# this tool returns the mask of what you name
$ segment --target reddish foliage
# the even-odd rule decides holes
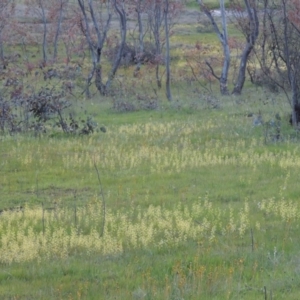
[[[300,1],[298,0],[291,0],[289,1],[288,10],[288,17],[291,23],[292,22],[300,31]]]

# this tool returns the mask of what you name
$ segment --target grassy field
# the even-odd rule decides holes
[[[22,208],[2,211],[0,227],[1,238],[0,257],[1,266],[0,294],[3,299],[249,299],[269,297],[299,299],[299,221],[300,215],[298,186],[299,150],[298,138],[288,125],[286,104],[279,97],[264,105],[258,99],[246,100],[250,95],[260,97],[260,91],[249,90],[239,99],[229,97],[221,99],[217,109],[209,108],[205,99],[198,99],[196,110],[194,102],[183,98],[177,105],[164,103],[154,112],[114,113],[107,104],[88,101],[84,104],[96,112],[97,121],[107,127],[107,133],[100,132],[88,137],[43,136],[36,138],[29,136],[1,136],[1,208]],[[265,122],[271,121],[277,112],[281,115],[281,138],[274,142],[272,128],[265,125],[253,126],[253,119],[260,109]],[[98,181],[95,164],[99,170],[101,187]]]
[[[195,57],[193,51],[198,40],[207,46],[208,55],[219,53],[218,41],[213,32],[200,33],[195,24],[177,24],[171,40],[172,56],[173,103],[166,102],[164,90],[157,90],[153,76],[154,68],[142,67],[138,81],[132,77],[134,67],[122,67],[115,78],[112,97],[102,98],[96,93],[88,100],[75,88],[76,97],[69,112],[84,118],[90,114],[99,126],[106,127],[106,132],[97,131],[90,135],[66,135],[54,129],[37,136],[31,133],[0,136],[0,299],[177,299],[300,299],[299,180],[299,133],[289,125],[290,108],[282,93],[274,94],[260,87],[254,87],[247,82],[242,96],[219,96],[213,81],[211,94],[191,75],[185,59]],[[145,109],[144,104],[155,101],[155,109]],[[242,37],[230,24],[230,35]],[[35,76],[36,86],[44,84],[44,79]],[[134,105],[135,111],[126,110],[128,103]],[[88,71],[89,64],[85,60],[84,71]],[[25,80],[24,86],[33,79],[29,76]],[[50,84],[62,84],[54,78]],[[264,122],[257,123],[259,114]],[[79,78],[75,84],[84,84]],[[211,1],[212,7],[218,3]]]

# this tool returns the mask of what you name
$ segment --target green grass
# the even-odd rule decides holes
[[[298,204],[298,146],[287,123],[288,107],[278,99],[273,103],[261,105],[259,92],[249,91],[250,100],[247,93],[237,103],[235,98],[227,97],[221,100],[219,109],[208,108],[205,100],[198,100],[197,110],[189,107],[196,99],[185,99],[178,94],[177,105],[162,103],[158,111],[147,112],[143,111],[122,114],[113,112],[107,103],[100,103],[95,99],[85,102],[86,108],[94,110],[96,120],[107,127],[107,133],[97,133],[89,137],[42,136],[38,138],[27,136],[1,136],[1,208],[12,208],[18,205],[26,206],[25,213],[37,208],[56,208],[56,212],[46,211],[45,216],[46,227],[53,232],[62,227],[66,239],[74,223],[74,207],[78,209],[77,225],[87,237],[94,226],[100,234],[102,223],[101,204],[103,200],[99,192],[99,185],[93,163],[95,159],[99,169],[106,202],[106,208],[118,225],[118,216],[127,216],[129,224],[138,224],[138,211],[145,214],[151,205],[166,213],[184,215],[185,209],[191,210],[193,205],[207,199],[211,206],[204,215],[194,216],[193,226],[204,226],[203,232],[196,237],[184,238],[179,219],[174,224],[174,229],[181,238],[177,241],[167,238],[167,232],[157,232],[158,236],[149,241],[146,247],[131,244],[129,235],[123,242],[123,250],[105,254],[91,248],[68,248],[63,257],[49,244],[51,264],[41,249],[40,257],[18,262],[2,263],[0,277],[0,294],[2,299],[18,298],[59,299],[180,299],[247,299],[264,298],[264,285],[270,297],[294,299],[299,298],[299,257],[298,224],[300,215]],[[282,141],[272,142],[271,132],[267,133],[265,144],[265,126],[253,127],[249,112],[256,113],[261,110],[266,122],[278,111],[282,117]],[[38,219],[22,223],[23,217],[18,221],[18,232],[24,229],[25,241],[31,223],[36,236],[42,232],[42,210],[36,214]],[[79,217],[79,209],[97,204],[83,219]],[[1,236],[13,229],[15,220],[10,227],[2,220]],[[237,226],[235,231],[222,234],[222,230],[231,226]],[[159,236],[169,242],[164,246],[159,246]],[[157,222],[169,219],[162,216]],[[253,230],[254,244],[250,241]],[[253,100],[253,93],[257,94],[257,100]],[[245,200],[250,208],[245,209]],[[19,239],[19,248],[23,245]]]
[[[91,99],[85,99],[76,88],[71,110],[75,115],[85,118],[90,114],[98,124],[107,128],[106,134],[100,131],[88,136],[70,136],[54,130],[35,138],[33,134],[0,135],[0,299],[239,299],[299,299],[299,259],[299,135],[288,124],[289,107],[282,94],[272,94],[265,89],[255,88],[247,82],[242,96],[219,97],[217,84],[212,86],[212,95],[208,95],[192,77],[184,59],[199,41],[208,46],[208,55],[218,53],[219,43],[214,33],[198,33],[196,26],[178,24],[172,39],[172,55],[177,57],[172,63],[173,80],[172,87],[174,100],[171,104],[165,100],[164,89],[157,90],[153,77],[154,69],[143,67],[138,81],[132,77],[133,67],[120,68],[113,85],[114,96],[105,98],[96,95]],[[112,101],[138,103],[138,96],[157,99],[157,109],[151,111],[117,112],[112,108]],[[274,140],[275,128],[266,125],[274,119],[277,112],[281,115],[280,140]],[[253,126],[253,120],[260,111],[265,122],[264,126]],[[241,39],[240,33],[230,25],[230,34]],[[44,83],[43,77],[35,79],[37,88]],[[102,186],[98,181],[95,164],[99,171]],[[210,1],[211,8],[219,5],[217,1]],[[84,73],[89,69],[86,61]],[[102,213],[104,200],[106,212]]]

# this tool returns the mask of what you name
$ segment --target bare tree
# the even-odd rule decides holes
[[[0,3],[0,60],[2,61],[3,67],[4,69],[6,66],[4,56],[4,39],[5,31],[9,26],[9,24],[11,20],[12,15],[14,14],[15,8],[15,1],[13,0],[1,0]]]
[[[246,70],[248,59],[254,47],[259,34],[259,27],[258,10],[257,5],[259,0],[244,0],[245,5],[246,9],[246,17],[244,16],[245,12],[241,9],[239,3],[235,3],[234,8],[235,18],[238,22],[238,24],[242,30],[244,34],[246,39],[246,43],[241,56],[238,74],[236,82],[232,94],[241,94],[244,84],[246,76]]]
[[[120,26],[120,39],[119,48],[117,54],[113,63],[112,68],[108,76],[108,79],[105,85],[105,90],[107,90],[110,86],[115,75],[120,64],[126,40],[127,28],[127,18],[125,8],[125,4],[124,0],[116,1],[118,0],[113,0],[113,4],[119,18]]]
[[[284,26],[283,41],[283,51],[285,59],[284,61],[287,69],[288,77],[292,92],[292,123],[294,127],[297,127],[300,120],[300,108],[299,103],[300,99],[300,69],[300,59],[299,48],[300,31],[299,22],[294,23],[289,19],[288,14],[287,0],[281,0],[282,6],[283,22]]]
[[[110,4],[109,1],[106,5],[107,14],[107,18],[105,26],[100,29],[100,27],[96,18],[93,4],[92,0],[88,0],[88,9],[86,6],[84,0],[77,0],[83,17],[80,21],[80,27],[83,34],[85,35],[91,55],[92,59],[92,68],[88,76],[87,80],[86,93],[87,97],[90,97],[89,87],[92,79],[97,68],[98,78],[100,75],[100,84],[96,84],[98,89],[102,95],[105,93],[104,88],[101,84],[102,83],[101,76],[101,67],[100,63],[102,51],[109,27],[112,15]],[[93,35],[90,26],[90,18],[92,19],[93,30],[94,29],[96,33],[96,39]],[[88,13],[90,17],[89,19]]]
[[[57,57],[58,49],[57,51],[58,43],[58,39],[61,32],[62,23],[64,15],[65,12],[67,8],[68,0],[56,0],[55,5],[53,8],[53,15],[54,13],[53,19],[57,22],[54,22],[56,28],[55,29],[54,39],[53,44],[54,51],[53,52],[53,59],[56,59]]]
[[[165,35],[166,45],[165,54],[166,74],[166,95],[168,100],[171,101],[172,101],[172,97],[170,83],[171,78],[170,63],[170,54],[169,35],[169,26],[168,22],[169,4],[169,0],[165,0],[164,17]]]
[[[270,81],[281,89],[285,94],[287,99],[291,106],[292,111],[291,116],[291,122],[295,128],[300,122],[300,55],[299,51],[300,43],[300,19],[298,13],[300,10],[300,5],[299,1],[294,1],[280,0],[280,6],[274,1],[264,0],[264,6],[268,9],[264,9],[263,28],[262,27],[263,37],[259,46],[264,49],[260,56],[257,50],[257,58],[260,64],[263,73]]]
[[[87,7],[85,0],[78,0],[78,2],[82,15],[80,22],[80,27],[83,34],[85,35],[92,58],[92,68],[87,79],[86,95],[90,98],[89,88],[92,79],[95,73],[95,84],[101,95],[106,95],[108,90],[120,64],[122,54],[126,39],[126,29],[127,31],[126,23],[127,19],[125,9],[125,5],[124,1],[113,0],[111,4],[109,1],[105,3],[106,16],[106,20],[104,23],[102,12],[103,8],[103,4],[101,3],[94,4],[93,0],[88,0]],[[102,52],[109,28],[112,16],[112,9],[114,8],[119,18],[120,24],[120,38],[119,49],[109,72],[107,81],[104,84],[102,76],[102,69],[101,64]],[[100,18],[97,18],[98,14],[97,9],[99,10]],[[92,24],[92,29],[90,24],[90,23]]]
[[[297,129],[300,122],[300,55],[299,51],[300,43],[300,19],[299,15],[300,9],[300,2],[297,0],[282,0],[278,1],[270,0],[263,0],[262,21],[261,32],[254,49],[256,61],[260,67],[259,74],[256,79],[256,82],[266,85],[276,91],[280,88],[284,93],[291,107],[291,117],[290,122]]]
[[[135,7],[135,11],[137,16],[138,28],[138,49],[136,52],[136,61],[137,61],[134,73],[134,76],[136,76],[140,70],[142,62],[142,59],[144,51],[144,36],[145,36],[143,23],[142,18],[142,13],[146,10],[147,2],[147,1],[140,0],[136,0],[135,2],[134,0]]]
[[[41,14],[43,25],[43,42],[42,46],[43,52],[43,63],[46,64],[47,60],[47,21],[45,9],[44,5],[43,0],[38,0],[38,4],[40,9],[41,9]]]
[[[36,16],[42,24],[42,29],[43,27],[42,34],[42,66],[45,66],[47,62],[48,58],[47,47],[48,29],[49,19],[49,12],[51,5],[51,1],[45,0],[26,0],[25,3],[27,6],[27,14],[32,14]]]
[[[162,0],[154,0],[151,7],[149,8],[149,12],[148,14],[150,27],[152,32],[155,43],[156,59],[156,67],[155,71],[156,81],[158,88],[161,88],[162,84],[161,83],[161,79],[159,73],[159,69],[161,60],[162,52],[162,47],[161,38],[162,34],[161,30],[163,29],[163,11]]]
[[[227,82],[228,82],[228,74],[230,66],[230,51],[228,43],[227,21],[226,16],[226,12],[224,2],[224,0],[220,0],[221,22],[222,26],[222,30],[220,30],[219,26],[216,21],[210,9],[204,4],[202,0],[199,0],[200,7],[210,21],[222,45],[224,58],[222,70],[220,76],[216,75],[211,65],[207,60],[206,63],[211,71],[213,76],[219,81],[220,85],[220,91],[222,95],[227,95],[229,94]]]

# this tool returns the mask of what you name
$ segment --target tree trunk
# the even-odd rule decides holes
[[[39,1],[40,5],[42,14],[43,30],[43,42],[42,46],[43,58],[43,64],[46,65],[47,61],[47,20],[43,3],[42,4],[42,0]]]
[[[244,84],[246,76],[246,69],[247,65],[248,57],[251,52],[254,46],[249,43],[247,43],[246,47],[245,47],[241,56],[239,70],[237,80],[232,93],[233,94],[237,95],[241,94]]]
[[[292,116],[292,125],[296,128],[297,128],[299,123],[300,123],[300,111],[299,98],[300,94],[299,87],[296,81],[296,76],[292,76]]]
[[[162,84],[161,85],[161,80],[159,74],[159,69],[161,54],[160,32],[161,23],[162,21],[161,12],[162,8],[161,7],[161,3],[157,0],[155,1],[154,14],[154,35],[156,50],[156,58],[157,62],[156,69],[155,75],[156,73],[156,80],[158,88],[161,88]]]
[[[120,24],[121,40],[117,55],[114,61],[113,66],[108,77],[108,79],[105,85],[105,93],[109,88],[114,77],[119,67],[121,60],[125,43],[126,42],[127,26],[127,20],[126,13],[124,7],[124,2],[118,2],[114,0],[114,6],[119,16]]]
[[[57,57],[57,50],[58,38],[61,30],[61,26],[63,17],[63,0],[60,0],[60,8],[58,21],[55,35],[54,42],[54,46],[53,59],[55,60]]]
[[[299,56],[294,58],[294,62],[291,58],[291,51],[294,50],[298,51],[298,49],[292,49],[290,50],[290,46],[288,24],[289,22],[287,12],[286,1],[282,0],[283,17],[284,17],[283,21],[284,27],[284,38],[283,36],[284,46],[283,46],[285,57],[285,62],[288,74],[288,77],[292,91],[292,124],[296,129],[300,121],[300,108],[299,103],[300,89],[300,85],[298,82],[300,73],[298,69],[299,67]],[[295,65],[292,64],[297,64]]]
[[[138,1],[137,14],[138,23],[139,33],[139,51],[136,58],[137,59],[137,63],[135,68],[134,75],[135,76],[137,75],[141,67],[141,62],[144,51],[144,43],[143,39],[144,37],[143,26],[141,14],[141,0]]]
[[[95,84],[97,88],[101,95],[105,95],[106,91],[105,85],[103,84],[102,77],[102,68],[100,63],[96,65],[95,70]]]
[[[96,33],[96,41],[93,40],[92,35],[90,28],[90,23],[88,18],[84,0],[78,0],[78,4],[82,13],[85,27],[81,26],[81,30],[85,36],[91,53],[92,61],[92,67],[87,79],[87,85],[85,91],[87,97],[90,97],[89,85],[90,87],[92,79],[96,72],[96,77],[95,84],[97,89],[101,95],[106,95],[106,86],[102,82],[102,74],[101,61],[102,49],[108,32],[112,14],[108,6],[108,15],[105,26],[101,33],[95,14],[92,0],[88,0],[89,11],[92,21],[93,28]]]
[[[157,63],[155,70],[155,72],[156,82],[159,89],[161,89],[162,85],[160,76],[159,75],[159,63]]]
[[[96,63],[93,63],[92,66],[92,68],[87,78],[86,83],[85,93],[87,98],[90,98],[91,96],[90,92],[90,88],[91,82],[95,72],[96,68]]]
[[[257,9],[256,4],[254,1],[248,0],[244,0],[246,6],[249,22],[249,32],[245,34],[247,34],[247,42],[244,49],[241,57],[238,75],[238,77],[232,93],[233,94],[237,95],[241,94],[244,84],[246,76],[246,69],[249,55],[254,47],[256,41],[259,34],[259,22],[257,14]]]
[[[165,59],[166,67],[166,95],[168,100],[171,101],[172,101],[172,97],[170,85],[170,79],[171,75],[170,68],[170,54],[169,35],[168,20],[168,16],[169,0],[165,0],[164,20],[165,24],[165,29],[166,49]]]
[[[224,0],[220,0],[220,4],[222,27],[222,33],[220,30],[210,10],[203,4],[202,0],[199,0],[200,7],[203,11],[210,21],[222,45],[223,51],[224,60],[222,69],[220,77],[216,75],[213,68],[207,60],[206,63],[210,70],[213,76],[219,81],[220,85],[220,91],[222,95],[228,95],[229,93],[227,84],[228,82],[228,75],[230,64],[230,50],[228,44],[228,36],[227,27],[226,12],[224,2]]]
[[[0,31],[0,59],[3,65],[3,69],[4,67],[4,54],[3,45],[1,33]]]
[[[228,44],[228,36],[227,27],[226,12],[224,2],[224,0],[220,0],[220,5],[222,21],[222,29],[223,33],[221,42],[223,47],[223,51],[224,59],[220,80],[220,91],[222,95],[228,95],[229,93],[227,83],[228,79],[228,75],[230,64],[230,50]]]

